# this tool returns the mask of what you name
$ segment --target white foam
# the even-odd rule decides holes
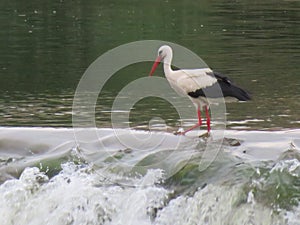
[[[26,168],[19,179],[9,180],[0,186],[0,210],[2,215],[0,218],[0,224],[7,225],[24,224],[28,225],[53,224],[111,224],[115,225],[120,224],[151,224],[151,213],[154,208],[162,207],[164,201],[167,197],[168,191],[161,187],[155,185],[161,178],[161,171],[150,170],[148,175],[139,179],[139,182],[148,185],[140,186],[121,186],[107,182],[89,168],[80,168],[71,163],[64,165],[61,173],[49,180],[38,168]]]
[[[190,225],[195,224],[218,225],[237,225],[260,224],[265,224],[280,225],[284,224],[283,219],[273,213],[271,209],[262,206],[262,205],[255,203],[253,195],[251,201],[247,202],[243,193],[242,186],[236,186],[232,187],[226,186],[221,186],[209,185],[202,190],[198,190],[192,197],[180,196],[172,201],[163,209],[159,213],[154,225]]]

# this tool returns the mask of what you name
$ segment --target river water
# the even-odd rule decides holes
[[[0,208],[1,213],[0,224],[220,224],[300,224],[300,182],[300,130],[300,84],[299,80],[300,6],[299,1],[157,1],[146,2],[140,1],[47,1],[42,2],[1,1],[0,6],[0,76]],[[227,103],[226,108],[226,130],[224,140],[199,138],[193,133],[185,138],[171,134],[182,125],[177,110],[164,99],[152,98],[142,99],[132,107],[128,123],[132,129],[114,131],[111,127],[111,115],[113,102],[120,90],[132,81],[147,76],[151,68],[151,62],[133,64],[116,72],[105,84],[97,99],[95,119],[96,128],[91,130],[72,129],[73,101],[77,86],[86,69],[101,55],[117,46],[139,40],[164,40],[184,46],[198,55],[212,68],[229,76],[252,94],[252,101],[245,103]],[[149,121],[153,118],[161,118],[168,127],[167,131],[150,132]],[[160,66],[154,76],[163,77]],[[192,116],[186,123],[185,127],[196,121]],[[210,165],[203,170],[201,162]],[[213,121],[213,130],[219,131]],[[157,52],[153,48],[153,60]],[[136,143],[133,135],[141,141]]]

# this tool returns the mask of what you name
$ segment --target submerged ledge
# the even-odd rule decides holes
[[[32,127],[31,127],[0,127],[0,155],[28,155],[29,149],[32,154],[37,154],[65,145],[71,147],[75,147],[79,144],[84,143],[105,142],[106,147],[114,149],[121,148],[127,148],[126,143],[122,142],[122,138],[133,136],[132,143],[136,140],[143,141],[152,140],[148,138],[150,134],[154,141],[163,139],[165,148],[173,148],[177,142],[192,142],[197,136],[200,131],[192,131],[186,136],[178,136],[165,132],[154,132],[139,130],[101,128],[97,129],[91,128],[79,128],[75,129],[71,128]],[[276,160],[280,154],[291,149],[300,150],[300,129],[291,129],[293,130],[273,131],[254,131],[226,130],[223,137],[241,141],[241,145],[234,147],[230,147],[229,151],[238,156],[246,159],[255,160]],[[151,150],[148,145],[144,150]],[[135,143],[132,148],[136,148]],[[139,145],[138,149],[143,147]]]

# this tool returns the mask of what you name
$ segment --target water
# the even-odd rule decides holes
[[[109,3],[94,1],[85,2],[77,1],[71,4],[64,1],[50,1],[46,7],[36,2],[26,4],[15,2],[1,3],[1,47],[0,71],[1,77],[0,88],[2,97],[0,101],[0,124],[4,126],[71,126],[71,98],[84,71],[95,59],[105,52],[127,42],[146,39],[160,39],[174,42],[190,49],[204,59],[210,67],[229,76],[235,81],[253,94],[253,101],[244,105],[236,104],[227,105],[228,126],[244,129],[275,129],[299,127],[299,65],[299,31],[298,27],[299,15],[299,1],[272,2],[266,1],[254,3],[250,1],[230,3],[204,1],[199,5],[190,1],[184,4],[166,1],[156,1],[150,4],[159,5],[162,11],[146,10],[147,3],[132,2],[128,4],[111,2]],[[133,65],[118,72],[105,86],[99,98],[98,120],[102,128],[110,125],[104,122],[110,119],[109,111],[113,100],[120,89],[134,79],[147,76],[151,67],[151,63]],[[139,102],[133,112],[136,121],[133,126],[148,124],[148,118],[144,118],[145,112],[150,114],[149,103]],[[168,116],[164,118],[166,111],[159,111],[154,114],[168,120],[170,126],[176,126],[178,121],[176,111],[166,104],[161,103],[167,111]],[[155,75],[160,76],[159,70]]]
[[[298,225],[300,220],[299,193],[300,108],[299,57],[299,1],[237,1],[233,2],[215,1],[152,1],[148,3],[139,1],[77,1],[69,2],[59,0],[40,3],[36,1],[24,3],[16,1],[4,1],[0,3],[0,181],[0,224],[200,224],[279,224]],[[105,85],[98,98],[96,110],[97,137],[89,130],[72,131],[72,111],[73,97],[78,83],[86,68],[103,53],[122,44],[143,39],[154,39],[170,41],[185,46],[200,56],[212,68],[229,76],[237,83],[252,93],[253,101],[245,103],[230,103],[226,105],[227,127],[224,144],[214,140],[192,137],[180,137],[172,134],[182,123],[173,105],[161,99],[153,98],[142,99],[132,108],[129,123],[135,131],[121,130],[120,137],[115,137],[111,125],[111,106],[119,91],[131,81],[147,76],[151,68],[151,63],[140,63],[128,66],[117,72]],[[167,132],[152,132],[151,141],[145,140],[149,135],[149,122],[153,117],[162,118],[168,127]],[[210,153],[218,149],[218,154],[209,167],[202,171],[199,165],[207,159],[205,153]],[[143,143],[132,141],[131,134],[144,139]],[[187,126],[194,122],[195,117],[185,122]],[[162,71],[159,67],[155,76],[162,76]],[[213,128],[217,133],[217,124],[213,124]]]
[[[112,129],[98,129],[99,138],[86,142],[73,140],[74,133],[73,129],[33,128],[0,128],[1,145],[1,181],[7,180],[0,186],[0,207],[3,214],[0,224],[149,224],[299,224],[299,197],[300,147],[299,130],[270,132],[248,131],[227,131],[225,137],[240,140],[241,145],[233,146],[225,142],[213,163],[204,171],[198,170],[206,145],[204,140],[194,136],[183,137],[158,133],[153,134],[155,138],[166,138],[159,144],[148,141],[143,143],[148,146],[155,145],[153,150],[128,149],[127,145],[117,140]],[[135,135],[140,138],[149,135],[148,131],[134,131]],[[170,147],[179,141],[179,148]],[[86,129],[75,131],[86,133]],[[125,135],[130,139],[128,131]]]

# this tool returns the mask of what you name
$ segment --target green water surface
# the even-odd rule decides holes
[[[300,68],[299,64],[300,54],[300,2],[268,0],[260,1],[225,1],[219,0],[183,1],[161,0],[145,1],[117,1],[97,0],[79,1],[51,0],[25,2],[13,0],[5,0],[0,3],[0,126],[41,126],[68,127],[72,126],[72,99],[78,83],[85,70],[95,59],[107,51],[122,44],[139,40],[165,40],[185,46],[197,54],[212,68],[229,76],[237,83],[251,92],[254,100],[246,104],[232,103],[227,105],[227,118],[232,129],[271,129],[296,128],[300,126],[300,102]],[[99,96],[97,108],[97,123],[99,127],[109,127],[111,105],[119,90],[130,81],[148,75],[151,63],[133,65],[120,71],[107,83]],[[169,126],[178,126],[178,114],[170,104],[161,99],[145,99],[135,105],[131,118],[132,126],[146,125],[153,116],[163,117]],[[155,76],[162,76],[162,71],[160,67]]]

